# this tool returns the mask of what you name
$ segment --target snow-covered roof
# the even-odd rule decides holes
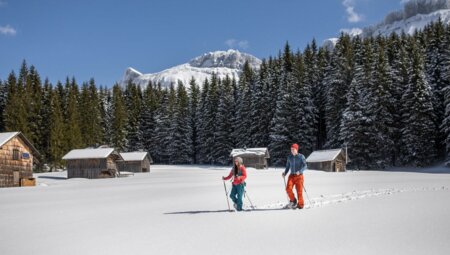
[[[315,151],[309,155],[309,157],[305,160],[308,162],[320,162],[331,161],[335,159],[342,151],[342,149],[332,149],[328,150],[325,150]]]
[[[148,153],[146,152],[129,152],[127,153],[120,153],[124,161],[140,161],[144,160]]]
[[[2,146],[14,137],[20,133],[18,132],[6,132],[4,133],[0,133],[0,147]]]
[[[230,154],[231,157],[233,157],[247,155],[252,155],[259,156],[263,155],[267,158],[270,158],[269,151],[268,153],[268,148],[248,148],[244,149],[233,149]]]
[[[79,159],[89,159],[106,158],[112,153],[115,151],[113,148],[96,148],[94,149],[75,149],[66,154],[62,159],[66,160]]]
[[[13,138],[17,136],[21,136],[19,137],[30,147],[33,152],[37,157],[39,154],[39,152],[37,150],[25,136],[20,132],[3,132],[5,133],[0,133],[0,147],[7,143],[9,141]]]

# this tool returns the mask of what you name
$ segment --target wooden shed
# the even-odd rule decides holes
[[[344,149],[331,149],[329,150],[323,150],[315,151],[309,155],[306,161],[308,165],[308,169],[323,170],[323,171],[338,172],[346,171],[346,165],[347,161]]]
[[[20,132],[8,132],[4,133],[0,133],[0,187],[7,187],[30,186],[29,183],[34,186],[35,182],[33,178],[33,164],[38,162],[39,153],[27,138]]]
[[[123,159],[122,161],[117,161],[119,171],[135,172],[150,172],[150,164],[153,163],[152,159],[148,153],[146,152],[128,152],[126,153],[120,153]]]
[[[235,157],[241,157],[243,160],[244,165],[247,167],[253,167],[257,169],[261,169],[268,168],[268,160],[270,157],[269,153],[268,148],[246,148],[242,149],[233,149],[230,155],[233,159],[233,163]]]
[[[76,149],[71,151],[65,155],[62,159],[66,161],[67,169],[67,178],[86,178],[90,179],[101,178],[107,178],[114,177],[118,176],[118,172],[117,161],[123,159],[119,153],[115,149],[111,148],[98,148],[94,149],[88,148],[90,149]]]

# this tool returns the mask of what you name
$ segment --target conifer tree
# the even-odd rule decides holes
[[[410,77],[408,87],[402,99],[404,107],[403,111],[404,126],[402,130],[403,138],[403,144],[405,145],[406,153],[404,156],[404,163],[407,165],[420,166],[424,166],[432,163],[435,156],[435,147],[434,140],[435,136],[434,119],[434,111],[432,101],[432,90],[426,79],[423,58],[419,46],[415,43],[414,39],[410,39],[411,55],[411,65],[409,71]]]
[[[274,117],[271,122],[270,143],[269,147],[271,151],[271,159],[273,164],[280,165],[285,163],[285,159],[289,152],[290,144],[299,141],[294,140],[294,135],[297,130],[296,123],[292,121],[294,117],[296,107],[294,97],[294,82],[292,53],[289,44],[286,43],[283,55],[281,73],[277,102]]]
[[[63,115],[61,109],[60,95],[55,89],[52,93],[51,102],[51,122],[52,124],[50,130],[50,159],[53,164],[53,167],[59,168],[63,166],[62,157],[68,152],[65,145],[65,127]]]
[[[112,118],[111,122],[112,132],[112,138],[111,136],[112,145],[119,150],[123,151],[127,143],[126,139],[127,135],[126,129],[127,117],[126,106],[123,98],[122,91],[119,85],[117,83],[113,88],[112,102],[111,105]]]
[[[190,87],[189,88],[190,97],[189,98],[189,112],[190,112],[188,125],[189,124],[191,132],[190,142],[191,152],[190,157],[191,155],[191,162],[195,164],[198,162],[198,156],[199,144],[198,139],[199,133],[199,110],[198,112],[200,97],[200,89],[196,82],[193,76],[189,83]]]
[[[79,101],[79,89],[74,78],[73,78],[69,87],[67,106],[67,118],[65,122],[66,124],[64,129],[66,133],[65,134],[65,139],[67,143],[65,148],[68,152],[73,149],[79,149],[84,147],[82,135],[80,127],[80,122],[81,120],[78,103]],[[87,133],[82,133],[85,135]]]
[[[191,158],[190,156],[192,152],[191,141],[191,133],[192,131],[189,124],[189,118],[190,114],[189,109],[189,101],[187,92],[182,82],[179,80],[176,93],[177,93],[176,104],[174,110],[173,129],[173,148],[175,157],[173,157],[172,163],[177,164],[184,164],[191,163]]]
[[[216,146],[212,153],[215,160],[218,164],[225,165],[229,163],[230,159],[229,155],[233,147],[233,127],[234,105],[235,105],[234,101],[232,82],[230,78],[227,76],[222,82],[219,88],[220,99],[217,111],[217,115],[216,120],[217,126],[215,130]]]
[[[326,105],[326,119],[327,141],[324,147],[331,148],[339,148],[343,145],[339,135],[342,114],[346,105],[346,93],[353,78],[353,60],[351,42],[349,36],[342,33],[334,50],[327,72],[327,76],[325,80],[325,86],[327,87],[326,98],[327,98]]]

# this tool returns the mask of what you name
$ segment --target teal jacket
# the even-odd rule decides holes
[[[300,153],[295,156],[294,157],[291,153],[287,159],[287,162],[285,172],[283,173],[287,174],[289,171],[290,169],[292,175],[298,173],[303,174],[304,170],[306,170],[307,166],[306,160],[304,156],[304,155],[300,154]]]

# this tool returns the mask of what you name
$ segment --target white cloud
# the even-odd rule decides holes
[[[360,22],[363,18],[363,16],[355,11],[355,0],[343,0],[342,4],[343,4],[346,9],[347,14],[347,18],[348,22],[353,23]]]
[[[0,26],[0,34],[5,35],[9,35],[13,36],[16,35],[17,31],[12,27],[9,25],[5,25],[7,26]]]
[[[352,36],[354,36],[362,34],[363,30],[359,28],[352,28],[350,29],[341,29],[340,32],[348,34]]]
[[[249,42],[246,40],[239,40],[233,39],[229,39],[225,41],[225,44],[230,48],[235,48],[237,47],[243,49],[247,49],[249,46]]]

